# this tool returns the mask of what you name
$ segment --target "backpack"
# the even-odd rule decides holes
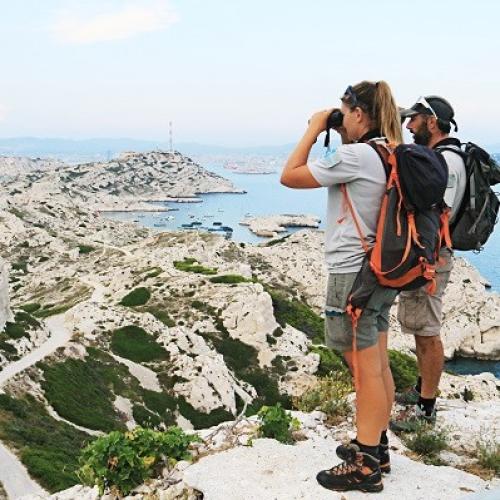
[[[475,144],[470,142],[454,146],[443,145],[436,148],[438,152],[451,151],[461,156],[464,160],[466,172],[466,188],[461,203],[454,220],[450,227],[452,245],[455,250],[473,250],[478,252],[482,250],[484,245],[493,231],[496,223],[500,204],[496,194],[490,187],[500,182],[500,166],[487,152]]]
[[[340,186],[344,201],[350,212],[366,254],[347,301],[346,312],[351,318],[353,329],[353,365],[355,386],[357,384],[356,327],[360,317],[376,287],[380,285],[399,290],[414,290],[427,284],[428,293],[434,293],[436,286],[435,275],[439,257],[440,248],[445,244],[451,246],[448,229],[448,219],[449,209],[442,200],[448,183],[448,167],[442,155],[424,146],[413,144],[401,144],[395,148],[376,142],[369,142],[381,158],[388,179],[379,214],[375,244],[372,249],[368,247],[345,184]]]

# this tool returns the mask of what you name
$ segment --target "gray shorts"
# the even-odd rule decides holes
[[[414,291],[401,292],[399,297],[398,312],[398,319],[401,324],[402,333],[420,336],[436,336],[440,335],[442,320],[442,298],[448,282],[453,265],[452,254],[448,249],[443,249],[439,255],[445,260],[444,265],[437,268],[436,275],[436,282],[437,288],[434,295],[428,294],[424,287]]]
[[[325,343],[330,348],[336,349],[342,352],[352,351],[352,323],[345,311],[347,300],[357,273],[347,273],[345,274],[329,274],[327,287],[325,315]],[[358,322],[357,333],[357,349],[361,350],[375,345],[378,341],[379,333],[389,330],[389,314],[390,308],[397,295],[398,291],[378,286],[369,301]]]

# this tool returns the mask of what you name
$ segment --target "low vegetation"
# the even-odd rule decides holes
[[[142,310],[151,314],[157,319],[161,322],[168,327],[174,327],[176,324],[174,320],[170,316],[168,312],[163,308],[159,306],[148,306]]]
[[[167,360],[169,356],[167,351],[154,340],[154,338],[141,328],[135,325],[128,325],[114,331],[112,335],[111,346],[112,351],[119,356],[126,358],[138,363],[147,362],[158,360]]]
[[[425,463],[432,465],[440,465],[439,453],[447,448],[448,444],[448,433],[446,429],[439,429],[425,422],[415,424],[414,432],[408,433],[403,433],[401,436],[404,443],[408,448],[420,456]]]
[[[316,375],[320,377],[324,377],[334,372],[348,373],[348,368],[341,354],[335,350],[322,345],[312,345],[309,351],[320,355],[320,361]]]
[[[88,254],[95,250],[95,247],[89,245],[85,245],[83,244],[78,246],[79,252],[79,254]]]
[[[127,368],[102,351],[94,348],[88,348],[88,356],[84,359],[68,359],[62,362],[54,364],[40,364],[44,374],[44,380],[42,384],[47,399],[59,415],[72,422],[87,428],[106,432],[125,428],[113,405],[116,394],[135,400],[140,400],[141,389],[136,379],[131,376]]]
[[[491,475],[500,476],[500,443],[497,441],[490,441],[480,440],[477,444],[476,452],[478,463],[482,468],[491,473]]]
[[[187,272],[191,272],[199,274],[209,275],[213,275],[217,274],[217,268],[211,268],[203,266],[197,263],[196,259],[192,258],[184,258],[184,261],[174,261],[174,267],[179,270]]]
[[[140,288],[136,288],[123,297],[120,302],[120,305],[124,306],[129,307],[141,306],[147,303],[151,297],[151,293],[147,288],[143,287],[138,287]]]
[[[418,375],[418,369],[416,359],[413,357],[401,352],[393,350],[388,351],[390,365],[395,385],[396,391],[401,392],[415,385]]]
[[[24,311],[17,311],[14,317],[14,322],[7,322],[4,331],[5,335],[11,339],[19,339],[23,337],[29,337],[29,331],[41,327],[40,323],[32,316],[28,313]]]
[[[316,344],[320,344],[324,342],[324,319],[319,316],[309,307],[305,304],[294,299],[290,299],[282,292],[275,290],[266,287],[266,291],[271,295],[275,317],[278,322],[283,328],[288,324],[303,332]]]
[[[226,274],[228,275],[223,275],[215,276],[209,279],[212,283],[221,284],[234,284],[251,282],[253,280],[251,280],[240,275],[230,274]]]
[[[259,434],[264,437],[275,439],[286,444],[290,444],[294,442],[292,431],[300,429],[300,422],[296,419],[292,417],[291,413],[282,408],[279,402],[274,406],[263,406],[258,413],[260,420]]]
[[[27,468],[30,475],[38,481],[48,491],[53,492],[68,488],[79,482],[75,472],[78,467],[78,456],[82,447],[86,445],[90,439],[88,435],[63,422],[58,422],[48,415],[43,405],[35,400],[31,395],[27,395],[22,399],[16,399],[6,394],[0,394],[0,438],[18,450],[21,460]]]
[[[315,410],[319,410],[325,413],[329,424],[334,425],[345,419],[345,417],[352,413],[352,408],[348,401],[348,396],[353,390],[353,388],[350,374],[344,370],[340,372],[332,372],[328,375],[318,379],[317,383],[298,398],[294,399],[294,405],[298,410],[306,412],[311,412]]]
[[[85,448],[81,455],[78,476],[83,484],[91,486],[97,485],[101,496],[107,489],[113,497],[121,497],[128,494],[137,486],[143,483],[146,479],[160,476],[163,466],[170,465],[180,460],[191,460],[191,455],[188,449],[191,443],[200,439],[195,435],[187,435],[179,427],[170,427],[164,433],[138,427],[130,432],[113,432],[106,436],[99,438]]]

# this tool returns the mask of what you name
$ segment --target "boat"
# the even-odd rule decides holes
[[[198,221],[194,221],[190,224],[193,226],[201,226],[202,224],[203,223]]]
[[[213,225],[216,226],[222,226],[222,222],[218,222],[217,220],[217,222],[213,222]]]
[[[233,228],[232,228],[228,226],[221,226],[221,230],[228,232],[233,232]]]

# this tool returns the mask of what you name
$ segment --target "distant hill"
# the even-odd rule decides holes
[[[46,158],[56,158],[71,162],[107,160],[125,151],[131,151],[142,152],[161,149],[168,150],[169,146],[167,142],[148,140],[140,140],[129,138],[94,138],[81,140],[54,138],[16,137],[14,138],[0,138],[0,156],[24,156]],[[235,155],[280,156],[288,154],[292,151],[295,144],[273,145],[250,147],[231,147],[201,144],[192,142],[174,143],[176,150],[188,155]],[[321,148],[319,142],[314,149],[319,149],[314,153],[319,154]]]

